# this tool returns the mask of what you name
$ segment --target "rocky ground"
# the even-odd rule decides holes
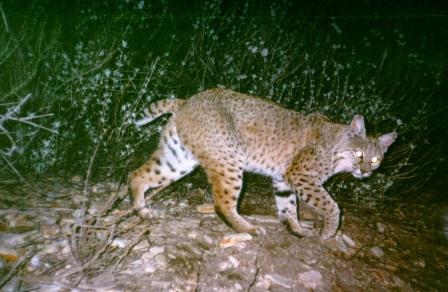
[[[347,203],[340,202],[344,215],[341,229],[335,238],[323,243],[317,238],[298,238],[288,233],[275,217],[274,201],[269,182],[259,177],[248,178],[246,194],[239,210],[253,222],[264,226],[268,234],[262,237],[253,237],[247,234],[236,234],[215,215],[210,207],[211,195],[202,173],[196,173],[159,194],[153,206],[165,211],[164,217],[150,222],[142,221],[129,211],[129,200],[115,183],[97,183],[85,188],[82,179],[76,176],[67,181],[60,178],[40,179],[31,185],[18,185],[15,181],[0,180],[0,291],[67,291],[75,288],[79,291],[390,291],[448,291],[448,204],[437,199],[441,196],[424,196],[417,202],[396,203],[385,210],[360,210]],[[301,216],[305,224],[314,225],[318,229],[321,221],[313,212],[304,209]]]

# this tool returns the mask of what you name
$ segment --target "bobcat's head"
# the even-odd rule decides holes
[[[357,178],[362,178],[369,177],[380,165],[389,146],[396,140],[397,136],[396,132],[385,134],[378,137],[373,137],[366,135],[364,120],[361,115],[355,115],[347,129],[346,138],[339,154],[341,159],[333,159],[337,162],[335,168],[340,172],[351,172],[352,175]]]

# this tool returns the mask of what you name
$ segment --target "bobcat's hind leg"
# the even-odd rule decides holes
[[[293,191],[287,184],[280,180],[273,179],[273,185],[276,203],[277,208],[278,212],[278,216],[281,222],[286,225],[291,232],[301,237],[308,237],[313,235],[312,230],[304,226],[298,221],[297,208],[297,196]]]
[[[161,142],[159,148],[152,154],[150,159],[139,168],[131,173],[128,178],[128,186],[132,202],[132,207],[140,217],[148,219],[160,215],[159,211],[146,207],[145,194],[148,190],[152,190],[151,196],[153,196],[171,183],[191,172],[198,164],[197,160],[194,157],[181,143],[177,135],[174,123],[170,123],[166,128],[161,137]]]

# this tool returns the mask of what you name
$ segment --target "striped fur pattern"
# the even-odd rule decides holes
[[[149,123],[158,117],[166,113],[171,113],[173,114],[179,110],[181,106],[186,102],[180,99],[165,99],[152,103],[149,107],[145,109],[143,117],[135,122],[136,126],[139,127]]]
[[[393,143],[397,136],[395,132],[376,137],[366,135],[363,117],[357,114],[349,125],[332,122],[321,114],[304,115],[281,107],[267,100],[224,89],[213,89],[201,92],[186,100],[172,99],[153,103],[149,108],[144,119],[136,123],[142,125],[167,112],[173,113],[162,133],[159,147],[143,165],[129,175],[128,185],[133,202],[133,207],[142,218],[151,218],[159,215],[156,211],[146,205],[145,193],[151,190],[151,196],[171,183],[186,175],[199,165],[204,169],[212,189],[216,214],[237,232],[248,232],[254,234],[264,234],[265,230],[259,226],[254,226],[240,215],[236,209],[241,190],[244,171],[256,172],[272,178],[279,218],[294,234],[301,236],[310,236],[314,233],[300,224],[297,213],[297,199],[310,206],[323,216],[324,222],[320,235],[322,239],[329,239],[334,235],[339,225],[340,210],[337,204],[323,186],[324,182],[330,177],[338,173],[347,172],[358,178],[369,177],[373,171],[379,167],[389,146]]]

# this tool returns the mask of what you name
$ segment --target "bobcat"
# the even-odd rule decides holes
[[[272,178],[279,219],[297,236],[310,236],[314,233],[300,224],[298,220],[296,200],[297,196],[324,217],[324,223],[320,235],[323,240],[331,238],[335,233],[339,225],[340,209],[322,185],[329,177],[342,172],[350,172],[355,178],[364,178],[370,176],[373,170],[378,168],[388,147],[395,141],[397,135],[394,131],[376,138],[367,135],[362,115],[355,115],[349,125],[334,123],[321,114],[304,115],[281,107],[270,101],[225,89],[212,89],[198,93],[187,100],[177,99],[162,100],[154,103],[145,111],[146,117],[136,122],[136,126],[141,126],[166,113],[173,113],[162,133],[159,147],[147,162],[129,175],[128,184],[135,211],[143,218],[150,218],[157,215],[156,210],[147,207],[145,203],[145,192],[151,189],[159,190],[189,173],[199,165],[204,169],[213,192],[215,213],[225,222],[237,232],[247,232],[253,234],[265,234],[265,230],[246,221],[237,213],[237,204],[242,186],[243,171],[255,172]]]

